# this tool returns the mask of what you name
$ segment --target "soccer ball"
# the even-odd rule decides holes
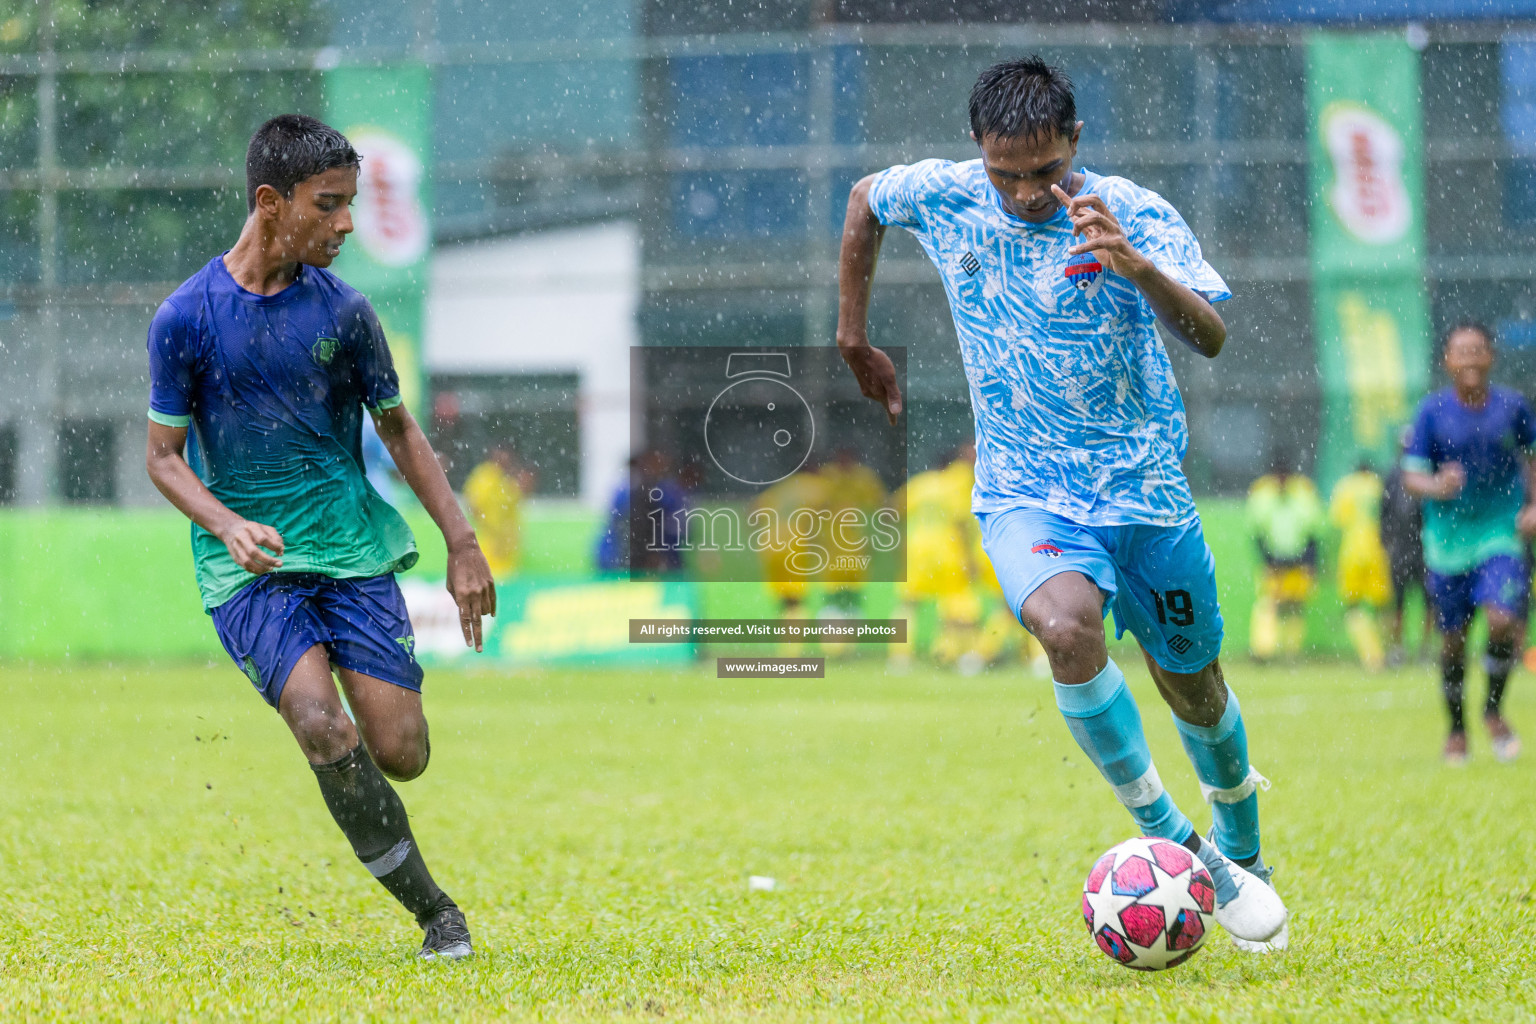
[[[1201,945],[1211,924],[1215,895],[1212,878],[1196,857],[1182,845],[1160,838],[1138,837],[1120,843],[1098,858],[1085,883],[1081,907],[1086,926],[1101,950],[1116,962],[1133,969],[1150,971],[1171,968],[1190,958]]]

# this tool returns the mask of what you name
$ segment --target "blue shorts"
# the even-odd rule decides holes
[[[210,613],[223,646],[267,702],[276,709],[287,678],[300,657],[313,645],[324,645],[332,665],[365,674],[408,689],[420,691],[424,674],[414,658],[414,635],[403,597],[392,573],[374,577],[339,579],[312,573],[268,573],[260,576]]]
[[[1104,609],[1113,609],[1117,638],[1130,631],[1157,664],[1168,671],[1193,674],[1217,658],[1223,637],[1212,555],[1205,542],[1199,520],[1171,527],[1138,524],[1087,528],[1050,512],[1025,508],[978,514],[984,545],[1010,607],[1017,617],[1026,598],[1051,576],[1075,570],[1092,579],[1105,596]]]
[[[1456,632],[1467,626],[1478,608],[1496,608],[1518,619],[1526,617],[1530,583],[1530,568],[1523,559],[1513,555],[1494,555],[1469,572],[1451,575],[1428,571],[1425,577],[1425,589],[1435,609],[1438,627],[1443,632]]]

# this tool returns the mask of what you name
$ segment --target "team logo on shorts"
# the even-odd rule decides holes
[[[1060,557],[1062,553],[1061,549],[1053,543],[1047,540],[1042,540],[1034,543],[1030,550],[1032,554],[1044,555],[1048,557],[1055,558]]]
[[[1102,288],[1104,280],[1104,267],[1090,252],[1080,254],[1070,258],[1064,272],[1065,278],[1080,292],[1085,293],[1089,299],[1094,299]]]

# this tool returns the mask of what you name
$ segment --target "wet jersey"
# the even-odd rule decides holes
[[[1423,500],[1423,538],[1425,562],[1433,572],[1450,575],[1468,572],[1495,555],[1523,556],[1524,546],[1516,529],[1516,518],[1525,500],[1524,465],[1536,442],[1536,423],[1524,398],[1512,389],[1494,386],[1482,408],[1473,409],[1461,403],[1452,388],[1427,396],[1420,405],[1403,457],[1404,469],[1432,474],[1447,463],[1460,463],[1467,477],[1459,495],[1447,501]]]
[[[217,256],[174,292],[158,309],[149,329],[150,419],[166,425],[189,427],[188,463],[217,499],[241,517],[274,527],[284,540],[282,573],[317,573],[338,578],[374,576],[411,567],[418,557],[408,525],[365,479],[360,433],[364,406],[380,411],[399,404],[399,384],[382,330],[367,299],[326,270],[300,265],[297,280],[276,295],[262,296],[240,287]],[[233,561],[221,540],[193,523],[192,539],[196,576],[206,608],[214,609],[255,578]]]
[[[1178,524],[1195,519],[1196,509],[1180,464],[1188,444],[1185,410],[1150,305],[1131,282],[1107,270],[1089,253],[1069,257],[1067,250],[1077,242],[1064,208],[1045,223],[1032,224],[1005,211],[980,162],[928,160],[881,171],[870,193],[870,207],[880,222],[910,229],[940,271],[953,316],[970,390],[978,448],[972,507],[978,513],[1033,506],[1083,525]],[[1086,172],[1083,193],[1099,194],[1119,221],[1132,245],[1168,276],[1216,302],[1231,295],[1224,281],[1204,260],[1197,240],[1176,210],[1164,198],[1125,179]]]

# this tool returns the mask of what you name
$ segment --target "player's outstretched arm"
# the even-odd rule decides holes
[[[1133,246],[1117,219],[1100,196],[1089,192],[1071,197],[1056,184],[1051,189],[1067,211],[1080,242],[1068,251],[1074,255],[1092,251],[1102,265],[1133,282],[1146,298],[1161,324],[1185,345],[1208,358],[1214,358],[1224,346],[1226,332],[1223,320],[1205,297],[1168,276]]]
[[[397,405],[374,416],[378,432],[401,474],[443,534],[447,547],[447,587],[459,609],[461,627],[466,644],[480,652],[483,648],[482,617],[496,613],[496,598],[493,577],[473,531],[457,502],[437,457],[415,419],[403,405]]]
[[[1517,530],[1527,541],[1536,538],[1536,456],[1527,456],[1524,463],[1525,501],[1517,517]]]
[[[902,408],[902,399],[892,362],[884,353],[870,345],[867,333],[867,319],[872,283],[884,227],[869,207],[869,195],[874,179],[872,174],[856,183],[850,194],[841,243],[839,266],[839,314],[836,338],[840,353],[858,380],[862,394],[885,407],[891,424],[895,425]]]
[[[175,507],[224,543],[234,561],[247,571],[257,575],[281,568],[284,540],[272,526],[243,519],[218,500],[191,469],[183,456],[188,428],[170,426],[150,420],[146,456],[146,471],[156,487]]]
[[[1449,462],[1441,465],[1435,472],[1430,473],[1414,470],[1405,470],[1403,477],[1404,490],[1415,497],[1446,501],[1453,499],[1459,494],[1465,484],[1466,478],[1465,470],[1459,463]]]

